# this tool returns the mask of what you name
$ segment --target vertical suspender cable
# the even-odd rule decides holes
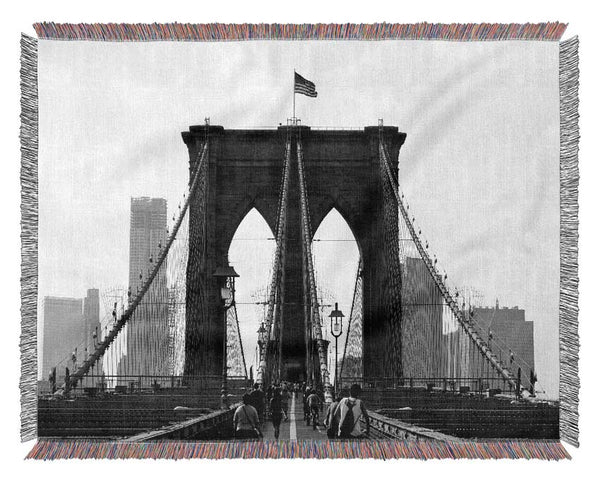
[[[459,307],[438,275],[428,255],[421,244],[398,192],[397,183],[391,169],[386,149],[382,140],[380,140],[379,148],[380,160],[383,164],[385,170],[398,204],[400,211],[416,247],[424,262],[428,269],[431,276],[451,311],[455,320],[468,336],[474,339],[482,356],[486,358],[489,363],[500,376],[505,379],[511,386],[515,386],[516,382],[511,373],[499,363],[493,356],[490,349],[482,342],[477,333],[472,327],[468,325],[460,314]]]
[[[286,142],[286,148],[283,172],[283,181],[280,195],[276,239],[276,246],[271,283],[269,289],[269,298],[265,323],[266,335],[267,342],[259,344],[259,364],[257,372],[257,381],[261,384],[265,384],[265,372],[268,368],[267,363],[268,344],[273,332],[273,324],[275,308],[281,280],[284,247],[285,241],[287,200],[288,194],[290,169],[291,151],[291,139],[288,133],[288,138]]]
[[[297,152],[299,183],[300,197],[301,224],[303,245],[305,252],[305,261],[307,269],[309,288],[309,292],[311,307],[311,332],[316,339],[320,366],[321,380],[325,390],[325,394],[331,401],[332,395],[327,366],[327,352],[324,345],[321,326],[321,322],[318,302],[314,269],[311,245],[311,236],[306,188],[304,174],[304,169],[302,145],[299,138],[297,141]]]
[[[154,264],[150,274],[145,281],[141,289],[133,301],[104,338],[96,349],[70,377],[69,386],[63,386],[69,388],[75,387],[78,383],[102,357],[119,333],[132,317],[144,298],[151,286],[159,270],[167,256],[169,250],[175,239],[199,180],[203,165],[206,162],[208,149],[208,140],[200,150],[197,157],[198,161],[196,171],[190,186],[190,192],[185,201],[179,217],[166,244],[165,248],[157,260]]]

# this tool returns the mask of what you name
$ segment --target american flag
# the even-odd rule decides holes
[[[294,93],[299,93],[311,97],[317,97],[317,93],[315,89],[315,84],[312,82],[302,77],[302,76],[295,72]]]

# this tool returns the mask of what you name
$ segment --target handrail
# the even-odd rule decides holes
[[[124,442],[144,442],[162,439],[186,439],[191,434],[197,434],[199,430],[206,430],[213,427],[230,421],[230,418],[237,408],[242,403],[238,403],[228,408],[217,411],[190,419],[174,424],[138,434],[125,439]]]
[[[369,421],[371,430],[375,430],[382,436],[398,440],[415,441],[427,441],[446,442],[461,443],[465,440],[452,436],[448,435],[426,428],[406,423],[368,410]]]

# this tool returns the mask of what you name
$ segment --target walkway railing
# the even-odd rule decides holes
[[[447,435],[422,427],[409,424],[369,411],[370,428],[371,432],[369,437],[375,439],[388,439],[393,440],[416,441],[461,442],[464,441],[459,438]]]
[[[238,404],[226,410],[222,410],[185,420],[178,423],[135,435],[125,439],[129,442],[144,442],[171,439],[184,440],[215,440],[224,439],[231,435],[233,416]],[[425,428],[405,423],[374,412],[369,411],[370,431],[369,439],[383,439],[403,441],[413,441],[462,442],[461,439]]]
[[[220,392],[222,381],[222,376],[161,376],[139,375],[95,375],[87,374],[85,385],[81,384],[71,389],[69,394],[71,397],[119,394],[130,394],[157,393],[169,390],[184,391],[192,391],[196,393],[208,393],[214,391]],[[245,376],[228,376],[228,383],[232,392],[250,390],[250,382]],[[52,396],[50,387],[46,390],[41,386],[39,393],[40,397]]]
[[[441,391],[446,392],[458,392],[467,393],[471,392],[483,394],[492,391],[496,394],[504,393],[509,394],[515,393],[512,384],[503,379],[496,377],[421,377],[387,378],[383,377],[379,378],[360,378],[344,377],[340,379],[339,387],[346,388],[354,384],[358,384],[364,389],[387,389],[416,388]]]
[[[239,404],[237,404],[229,408],[190,419],[168,426],[133,436],[126,439],[129,442],[145,442],[169,439],[182,440],[210,440],[225,439],[232,436],[233,432],[233,415]]]

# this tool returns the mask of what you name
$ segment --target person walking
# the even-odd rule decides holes
[[[273,384],[270,384],[266,389],[266,393],[265,393],[267,401],[268,400],[270,400],[273,396],[274,391],[276,388],[277,387]]]
[[[312,390],[308,385],[303,392],[303,406],[304,418],[307,422],[307,426],[309,425],[310,415],[310,410],[308,405],[307,400],[310,395]]]
[[[253,406],[256,410],[258,414],[259,418],[259,423],[262,424],[264,417],[265,403],[266,405],[265,399],[265,395],[258,383],[255,383],[253,387],[254,387],[253,391],[250,394],[250,399],[249,404]]]
[[[336,410],[339,403],[344,397],[345,392],[339,391],[335,399],[328,407],[326,411],[324,422],[328,439],[333,439],[337,438],[339,429],[339,411],[336,417]]]
[[[281,391],[278,389],[273,389],[273,395],[269,403],[272,424],[274,429],[274,436],[276,440],[279,440],[280,426],[282,419],[282,402]]]
[[[313,430],[316,430],[319,418],[319,414],[322,410],[323,404],[321,399],[314,390],[312,390],[306,401],[310,411],[310,415],[307,421],[307,426],[309,426],[312,419]]]
[[[369,437],[370,426],[368,413],[364,403],[359,397],[361,393],[361,387],[357,384],[353,384],[350,389],[350,396],[342,399],[339,403],[334,414],[339,420],[338,437],[345,439],[353,439]],[[364,432],[361,427],[361,417],[367,426]]]
[[[281,390],[281,406],[284,416],[284,421],[288,421],[288,404],[290,396],[289,392],[286,385],[284,384]]]
[[[251,398],[250,394],[247,393],[242,396],[242,404],[236,410],[233,417],[233,429],[235,439],[258,439],[262,437],[262,433],[259,427],[259,420],[258,413],[254,407],[250,404]]]

